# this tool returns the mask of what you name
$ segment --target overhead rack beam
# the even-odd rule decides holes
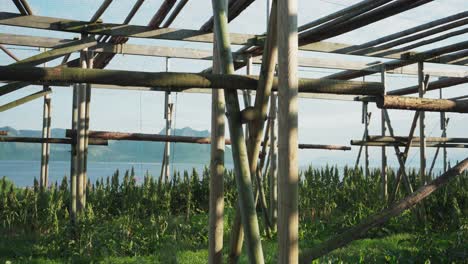
[[[256,90],[258,82],[258,77],[251,76],[212,74],[161,72],[157,73],[94,69],[64,68],[66,67],[52,68],[20,67],[10,66],[0,66],[0,80],[7,81],[45,82],[50,83],[58,82],[61,83],[71,83],[113,84],[121,86],[132,86],[157,87],[162,90],[167,89],[183,90],[195,87],[200,88],[229,89],[236,90],[240,87],[250,90]],[[380,83],[352,81],[340,81],[325,79],[299,79],[299,91],[303,93],[322,93],[343,94],[366,95],[383,95],[383,87]],[[273,89],[277,90],[278,85],[276,77],[273,82]]]
[[[45,138],[23,137],[15,137],[10,136],[6,137],[0,137],[0,142],[7,142],[28,143],[39,143],[58,144],[71,144],[73,143],[73,139],[69,138]],[[92,145],[106,146],[108,145],[108,141],[107,140],[99,139],[90,139],[89,144]]]

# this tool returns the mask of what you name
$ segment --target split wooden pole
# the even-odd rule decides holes
[[[245,235],[247,247],[247,252],[251,263],[264,263],[263,253],[260,236],[258,221],[254,201],[251,177],[247,149],[242,127],[239,102],[236,90],[225,89],[225,97],[227,114],[230,134],[231,136],[234,167],[239,196],[239,205],[241,213],[241,219]],[[217,48],[221,69],[224,74],[234,74],[234,68],[228,30],[227,13],[227,2],[224,0],[212,0],[214,24],[215,24],[215,35],[217,39]]]
[[[299,222],[298,199],[298,185],[299,181],[298,164],[298,150],[297,146],[298,138],[298,45],[297,18],[297,0],[278,0],[278,74],[279,84],[278,95],[279,101],[278,108],[279,112],[278,119],[279,124],[278,141],[278,255],[278,263],[285,263],[293,264],[298,263],[299,251],[299,239],[298,232]]]
[[[212,92],[211,123],[211,153],[210,168],[211,174],[210,178],[209,217],[209,247],[208,262],[211,264],[223,263],[223,258],[222,254],[223,248],[224,216],[224,172],[225,168],[224,164],[225,144],[225,103],[223,90],[216,90]],[[213,74],[220,73],[220,64],[219,57],[215,42],[213,45],[213,53],[214,57],[213,64]]]
[[[40,183],[40,188],[47,188],[48,184],[49,165],[50,147],[49,143],[41,143],[41,160]],[[42,134],[42,138],[51,138],[51,97],[47,94],[44,95],[43,108],[43,113]],[[49,90],[50,88],[44,85],[44,90]]]

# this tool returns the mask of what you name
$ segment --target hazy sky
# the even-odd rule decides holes
[[[93,91],[91,109],[91,130],[124,131],[150,133],[158,132],[164,127],[163,114],[164,94],[159,92],[117,91],[99,89]],[[338,144],[349,145],[350,139],[361,139],[363,131],[361,121],[361,102],[328,101],[308,99],[300,99],[299,104],[299,134],[301,143],[320,144]],[[357,44],[456,13],[468,10],[468,0],[437,0],[428,4],[329,40],[342,43]],[[177,104],[174,125],[178,127],[188,126],[200,130],[210,129],[210,95],[179,93],[173,97]],[[90,19],[102,1],[80,0],[28,0],[37,15],[83,20]],[[39,99],[16,108],[0,113],[0,126],[10,126],[20,129],[41,129],[42,101]],[[230,24],[230,32],[259,34],[265,31],[265,16],[266,0],[256,0],[245,12]],[[299,0],[299,21],[300,25],[358,2],[354,0]],[[211,0],[191,0],[186,6],[171,27],[197,29],[207,20],[211,13]],[[63,87],[53,88],[52,101],[52,127],[57,128],[69,128],[71,121],[71,89]],[[117,55],[107,68],[158,72],[165,70],[165,58]],[[341,160],[354,161],[358,148],[354,147],[351,152],[334,152],[319,150],[304,150],[300,152],[301,163],[328,162],[333,164]],[[102,17],[105,22],[122,23],[135,1],[115,0]],[[170,59],[170,71],[197,72],[211,65],[209,61]],[[395,133],[402,136],[407,136],[413,113],[408,111],[390,111]],[[73,38],[76,34],[1,26],[0,33],[25,34],[63,38]],[[468,125],[468,116],[450,113],[449,137],[467,137]],[[160,5],[163,0],[147,0],[131,24],[146,25]],[[153,45],[167,45],[211,50],[210,44],[133,39],[129,43]],[[416,76],[388,75],[389,90],[417,84]],[[427,117],[427,136],[440,136],[439,114],[429,113]],[[0,105],[39,90],[41,87],[28,87],[0,98]],[[377,60],[370,58],[365,59],[352,56],[341,56],[310,52],[301,52],[301,56],[339,58],[372,62]],[[323,69],[306,69],[300,68],[300,77],[318,77],[327,75],[336,71]],[[371,122],[370,134],[380,134],[380,114],[372,104],[369,109],[374,112]],[[466,40],[466,34],[430,45],[424,46],[416,50],[425,50]],[[467,84],[443,90],[445,96],[452,97],[467,94]],[[39,52],[31,48],[11,47],[13,52],[20,58],[26,58]],[[0,0],[0,11],[18,12],[11,0]],[[449,156],[460,159],[466,156],[467,150],[449,150]],[[0,51],[0,65],[12,64],[12,59]],[[372,150],[373,162],[377,164],[380,157],[379,150]],[[412,151],[409,161],[413,163],[418,161],[418,152]],[[428,97],[438,97],[438,91],[428,92]],[[391,163],[395,162],[393,150],[389,148]],[[379,80],[380,76],[370,76],[367,80]],[[55,65],[56,60],[48,65]],[[258,73],[258,66],[253,69]],[[428,157],[432,157],[432,150]]]

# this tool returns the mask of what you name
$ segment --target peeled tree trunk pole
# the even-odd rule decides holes
[[[224,173],[225,135],[225,109],[224,90],[214,90],[212,94],[211,141],[211,156],[210,169],[211,175],[210,179],[209,218],[209,250],[208,263],[213,264],[222,263],[222,259],[224,222],[223,220],[224,214]],[[216,39],[213,48],[213,53],[214,57],[213,64],[213,73],[220,73],[219,58],[216,46]]]
[[[301,256],[301,263],[307,264],[312,262],[313,260],[325,255],[334,250],[344,246],[353,241],[362,237],[369,229],[385,224],[390,219],[398,215],[417,204],[441,187],[457,176],[461,174],[468,169],[468,158],[467,158],[439,177],[426,185],[421,187],[412,194],[408,196],[404,199],[379,213],[369,217],[361,223],[325,242],[312,249],[305,250]]]
[[[264,122],[267,114],[268,106],[268,101],[271,94],[274,78],[274,73],[278,58],[277,37],[277,32],[276,28],[277,22],[277,16],[276,12],[277,8],[277,1],[273,0],[272,4],[269,22],[268,21],[267,39],[265,44],[262,62],[255,99],[254,108],[256,119],[248,124],[249,132],[249,147],[248,149],[249,155],[250,175],[257,175],[258,160],[264,127]],[[231,247],[232,250],[236,250],[236,252],[231,252],[231,258],[237,259],[241,252],[237,250],[242,248],[242,244],[240,226],[238,226],[239,222],[235,220],[232,235],[237,236],[232,238],[231,242],[234,244]],[[263,194],[261,182],[257,180],[257,184],[262,204],[264,208],[265,205],[262,193]],[[265,207],[264,212],[263,216],[266,224],[269,223]],[[269,226],[266,226],[267,232],[268,233]]]
[[[50,151],[50,145],[47,143],[43,143],[41,146],[41,163],[40,186],[46,188],[48,185],[49,163]],[[43,119],[42,138],[51,138],[51,98],[47,93],[45,96],[44,94],[43,111]],[[50,88],[44,85],[44,90],[49,90]]]
[[[298,198],[298,184],[299,180],[298,165],[298,61],[297,3],[297,0],[278,0],[278,63],[279,91],[278,95],[279,101],[279,108],[278,120],[279,124],[278,145],[278,157],[279,161],[278,166],[279,171],[278,180],[278,263],[284,263],[293,264],[298,263],[299,245],[298,229],[299,223]]]
[[[250,263],[264,263],[263,253],[260,236],[258,221],[254,201],[247,149],[242,127],[239,102],[236,90],[225,89],[225,95],[226,107],[230,134],[232,143],[232,150],[238,193],[239,205],[241,213],[241,218],[244,230]],[[234,74],[234,68],[228,30],[227,13],[227,4],[226,0],[212,0],[214,24],[216,29],[215,33],[217,41],[217,49],[220,62],[221,71],[225,74]]]
[[[0,66],[0,81],[20,81],[54,83],[78,83],[105,84],[123,86],[132,86],[151,87],[158,91],[181,91],[192,88],[223,89],[231,91],[235,91],[239,88],[250,90],[256,90],[258,86],[258,77],[254,76],[247,76],[235,75],[233,71],[231,74],[180,73],[172,72],[156,72],[158,73],[115,70],[87,69],[59,67],[55,68],[45,68],[14,66]],[[380,83],[376,83],[356,81],[348,81],[324,79],[299,79],[299,92],[306,93],[325,93],[381,96],[383,93],[383,88]],[[278,82],[276,77],[273,82],[273,90],[277,90]],[[0,88],[0,95],[3,89]]]
[[[76,137],[78,122],[78,88],[79,90],[78,84],[73,84],[72,107],[72,122],[71,126],[72,130],[76,135],[72,137],[71,152],[70,150],[71,155],[70,168],[70,191],[71,197],[70,202],[71,200],[70,211],[70,219],[73,228],[75,226],[77,217],[77,154]],[[73,231],[73,235],[75,235]]]
[[[376,103],[378,108],[393,109],[409,110],[418,111],[441,112],[449,112],[468,113],[468,100],[461,100],[439,99],[432,99],[426,98],[395,96],[388,95],[383,97],[377,97]]]

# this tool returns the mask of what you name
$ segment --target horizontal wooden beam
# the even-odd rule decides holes
[[[347,146],[329,145],[308,144],[307,144],[299,144],[299,149],[317,149],[332,150],[336,150],[347,151],[351,150],[351,147]]]
[[[82,33],[113,36],[153,39],[175,40],[210,43],[213,43],[213,34],[195,30],[184,29],[164,28],[154,29],[148,26],[128,25],[105,23],[91,23],[87,21],[80,21],[67,19],[39,16],[22,16],[18,14],[5,12],[0,12],[0,24],[4,25],[26,27],[39,29],[60,31],[80,34]],[[257,35],[231,33],[230,37],[232,44],[241,45],[249,44],[256,45]]]
[[[40,143],[59,144],[72,144],[73,140],[70,138],[45,138],[23,137],[13,137],[7,136],[9,137],[0,137],[0,142],[6,142],[27,143]],[[108,142],[107,140],[97,139],[89,139],[89,144],[92,145],[108,146]]]
[[[212,60],[212,51],[189,48],[170,47],[130,44],[99,43],[95,46],[88,49],[96,53],[106,53],[132,55],[164,57],[187,59]],[[350,70],[365,70],[371,72],[381,72],[378,62],[375,67],[372,67],[372,63],[353,61],[331,59],[315,58],[303,58],[298,58],[298,66],[305,67]],[[64,44],[73,41],[65,39],[19,35],[0,33],[0,44],[27,46],[51,48],[55,48]],[[432,76],[457,77],[463,77],[468,74],[467,70],[449,70],[436,67],[427,67],[424,71]],[[417,75],[418,71],[416,65],[411,65],[387,72],[389,73],[413,75]],[[245,54],[232,53],[236,62],[245,62]],[[252,58],[253,64],[261,64],[261,56]]]
[[[341,50],[343,52],[351,54],[356,53],[356,52],[370,47],[374,47],[387,42],[407,36],[416,33],[453,21],[468,17],[468,10],[463,12],[436,20],[431,21],[427,23],[395,33],[376,39],[371,41]]]
[[[19,67],[11,66],[0,66],[0,81],[9,81],[46,82],[50,84],[55,82],[64,83],[78,83],[107,84],[123,86],[132,86],[155,87],[154,89],[174,91],[192,88],[231,89],[239,89],[256,90],[258,81],[258,77],[251,76],[185,73],[162,72],[158,73],[112,70],[67,68],[62,67],[56,68]],[[383,95],[383,88],[382,83],[353,81],[340,81],[324,79],[300,79],[299,84],[299,91],[303,93],[323,93],[342,94],[365,95]],[[272,86],[277,90],[277,78]]]
[[[468,73],[467,76],[463,78],[444,78],[436,81],[430,82],[427,86],[426,92],[427,91],[429,91],[454,86],[466,83],[468,83]],[[411,94],[418,93],[419,86],[417,85],[390,91],[386,94],[391,95],[406,95]]]
[[[127,37],[184,41],[211,43],[213,42],[213,34],[195,30],[167,28],[155,29],[145,26],[141,26],[121,24],[95,23],[90,23],[86,21],[82,21],[58,18],[51,17],[31,16],[22,16],[14,13],[0,12],[0,24],[14,26],[66,32],[94,34]],[[355,45],[323,41],[300,46],[299,50],[344,54],[343,49],[352,47]],[[235,45],[262,46],[265,36],[261,35],[243,34],[237,33],[230,33],[231,43]],[[393,54],[382,56],[382,58],[400,59],[401,53]],[[26,46],[35,46],[33,42]],[[365,57],[370,55],[361,55]]]
[[[21,98],[14,101],[0,106],[0,112],[4,112],[5,111],[16,107],[29,102],[36,99],[43,97],[43,96],[51,93],[52,91],[49,89],[45,91],[40,91],[35,93]]]
[[[94,139],[109,140],[114,140],[121,141],[119,140],[132,141],[161,142],[174,142],[181,143],[204,144],[211,144],[211,137],[196,137],[167,135],[153,134],[135,133],[121,132],[99,131],[89,131],[89,137]],[[344,151],[351,150],[351,147],[347,146],[326,145],[312,144],[298,144],[299,149],[313,149],[336,150],[340,150]],[[73,131],[67,128],[66,133],[66,137],[73,137],[74,135]],[[230,146],[231,142],[230,139],[225,139],[225,144]]]
[[[413,97],[393,96],[385,96],[381,97],[377,97],[376,101],[378,108],[387,109],[413,110],[416,111],[443,112],[449,112],[468,113],[468,100],[463,100],[455,101],[457,100],[439,99],[433,99]]]
[[[21,66],[35,66],[55,59],[70,53],[82,50],[96,45],[97,41],[91,37],[81,40],[76,40],[57,46],[55,49],[43,52],[38,54],[19,61],[10,65]]]
[[[351,145],[358,146],[380,147],[405,147],[407,143],[403,142],[373,142],[358,140],[351,140]],[[468,144],[445,143],[428,143],[430,142],[426,143],[426,147],[443,148],[468,148]],[[419,142],[413,142],[410,147],[420,147],[420,146]]]
[[[377,142],[400,143],[404,143],[408,142],[409,138],[404,136],[393,136],[395,137],[387,136],[379,136],[371,135],[367,137],[367,141],[370,142]],[[455,138],[435,137],[426,137],[425,140],[430,143],[468,143],[468,138]],[[413,137],[411,142],[419,142],[421,138],[417,137]]]
[[[385,70],[394,70],[418,62],[433,61],[437,61],[438,58],[443,55],[468,49],[468,41],[463,41],[457,43],[421,52],[413,53],[408,52],[403,55],[401,60],[394,60],[386,62],[381,65],[387,69]],[[332,74],[323,78],[346,80],[357,78],[365,76],[372,74],[365,70],[357,71],[352,70],[348,71],[345,71]]]
[[[355,140],[351,140],[351,145],[356,146],[382,147],[404,147],[406,146],[406,142],[379,142],[371,141]],[[468,148],[468,144],[460,143],[443,143],[427,142],[426,147],[437,148],[441,147],[452,148]],[[413,142],[412,144],[411,142],[411,147],[418,147],[420,146],[419,142]]]

